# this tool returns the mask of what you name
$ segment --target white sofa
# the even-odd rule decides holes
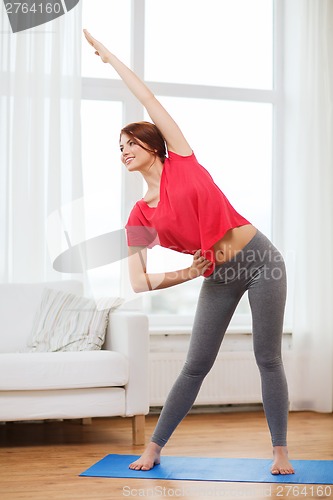
[[[106,337],[102,350],[93,351],[31,353],[23,352],[32,328],[33,320],[45,287],[82,295],[82,284],[76,280],[34,284],[0,284],[0,421],[36,420],[51,419],[69,419],[116,416],[133,417],[133,444],[144,444],[144,434],[145,416],[149,410],[148,357],[148,319],[143,313],[117,310],[110,313]]]

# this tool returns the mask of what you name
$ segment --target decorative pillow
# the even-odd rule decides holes
[[[99,300],[98,303],[91,299],[56,290],[46,288],[43,293],[41,302],[35,317],[28,347],[28,352],[47,352],[70,351],[93,350],[101,349],[104,342],[109,313],[112,310],[116,309],[123,301],[119,298],[108,298]]]

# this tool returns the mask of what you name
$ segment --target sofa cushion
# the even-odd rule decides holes
[[[0,284],[1,323],[0,338],[0,353],[18,352],[26,348],[27,342],[33,325],[34,317],[40,303],[42,294],[45,287],[61,290],[75,294],[81,295],[83,291],[83,286],[81,282],[72,280],[42,283],[23,283]]]
[[[41,419],[69,419],[87,417],[99,417],[126,416],[126,392],[124,388],[116,387],[104,387],[102,388],[92,388],[57,390],[33,391],[10,391],[8,392],[0,391],[0,421],[40,420]],[[28,492],[27,498],[34,499],[33,492]],[[1,495],[2,500],[5,500],[5,496]],[[78,498],[72,494],[71,498]]]
[[[36,314],[28,349],[31,352],[50,352],[69,351],[92,350],[101,349],[104,342],[109,312],[114,309],[122,302],[118,299],[109,299],[101,300],[96,304],[94,300],[61,291],[46,288],[43,293],[39,309]]]
[[[117,352],[102,350],[98,351],[63,352],[49,353],[7,353],[1,354],[0,373],[0,390],[6,391],[15,390],[33,390],[64,389],[123,386],[128,382],[128,361],[125,356]]]

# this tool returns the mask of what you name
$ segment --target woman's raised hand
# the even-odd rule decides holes
[[[110,56],[111,54],[109,50],[103,45],[93,37],[91,35],[86,29],[83,30],[85,37],[90,45],[92,45],[95,50],[95,54],[99,56],[104,63],[109,63],[110,61]]]

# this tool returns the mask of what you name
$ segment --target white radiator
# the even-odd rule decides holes
[[[261,403],[261,389],[259,373],[252,351],[246,352],[223,352],[219,354],[212,369],[205,379],[195,403],[197,405],[232,404]],[[185,353],[181,352],[154,352],[150,354],[150,406],[162,406],[172,385],[179,373],[184,363],[185,357]]]

